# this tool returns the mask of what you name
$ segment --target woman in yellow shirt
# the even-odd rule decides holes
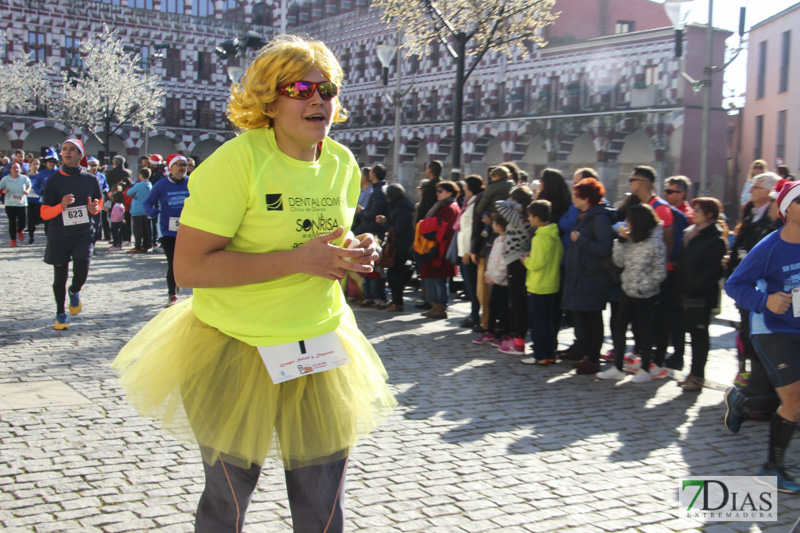
[[[357,326],[338,282],[348,271],[369,272],[376,257],[372,235],[348,236],[359,194],[360,170],[350,151],[327,137],[331,124],[347,119],[337,97],[344,73],[330,50],[323,43],[284,35],[269,43],[249,67],[241,84],[234,85],[228,109],[229,118],[243,133],[222,146],[193,172],[178,231],[175,254],[175,276],[178,286],[194,288],[194,297],[161,313],[124,348],[115,362],[132,403],[145,415],[157,416],[173,433],[199,442],[207,481],[197,512],[196,531],[239,531],[266,455],[282,458],[295,531],[342,531],[344,480],[349,449],[383,420],[396,403],[387,386],[383,364]]]

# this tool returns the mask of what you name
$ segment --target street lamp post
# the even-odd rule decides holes
[[[451,171],[453,182],[461,178],[461,154],[463,111],[463,86],[465,82],[465,70],[467,35],[465,31],[457,31],[439,9],[433,4],[432,0],[423,0],[431,16],[441,22],[445,29],[449,32],[455,43],[456,49],[452,48],[445,38],[439,38],[457,64],[453,114],[454,126],[454,143],[452,155],[452,167]]]
[[[400,49],[400,45],[402,40],[402,31],[397,31],[396,45],[391,45],[381,44],[376,46],[376,52],[383,68],[382,82],[384,86],[388,86],[388,70],[391,64],[392,60],[395,60],[396,72],[395,89],[390,99],[390,103],[393,105],[394,113],[394,138],[393,161],[394,167],[393,180],[399,183],[399,172],[400,158],[399,154],[400,140],[400,112],[403,99],[413,86],[413,81],[404,93],[401,89],[401,77],[402,53]]]
[[[246,62],[247,49],[251,48],[255,49],[259,49],[267,43],[254,31],[247,31],[241,39],[237,38],[225,40],[216,47],[214,51],[221,61],[236,57],[239,52],[242,52],[239,66],[228,66],[227,71],[228,77],[232,83],[239,83],[244,73],[244,69]]]
[[[393,182],[399,182],[399,154],[400,132],[400,87],[401,79],[400,75],[401,61],[401,55],[397,46],[381,44],[376,47],[377,54],[383,68],[383,86],[388,85],[388,70],[392,60],[396,58],[396,83],[395,90],[391,98],[394,114],[394,137],[393,160]]]
[[[708,195],[708,141],[710,125],[710,118],[712,77],[714,73],[724,71],[737,56],[742,49],[741,42],[744,32],[745,8],[741,6],[739,28],[740,46],[729,60],[721,66],[713,66],[713,28],[712,21],[714,0],[709,0],[708,9],[708,21],[706,29],[706,53],[703,79],[695,80],[685,73],[681,66],[681,75],[688,81],[695,92],[704,90],[702,112],[699,182],[699,195]],[[682,34],[693,0],[665,0],[664,4],[665,10],[676,31],[676,57],[680,59],[682,55]]]

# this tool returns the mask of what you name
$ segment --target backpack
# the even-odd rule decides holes
[[[672,213],[674,230],[674,241],[672,253],[668,260],[676,264],[680,251],[682,250],[682,246],[684,230],[689,227],[688,219],[685,214],[678,209],[662,199],[658,199],[651,205],[654,209],[658,206],[663,205],[669,207]]]

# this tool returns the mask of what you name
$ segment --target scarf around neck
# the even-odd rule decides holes
[[[456,199],[453,195],[444,200],[438,201],[428,210],[424,218],[429,218],[434,216],[443,208],[453,203]]]

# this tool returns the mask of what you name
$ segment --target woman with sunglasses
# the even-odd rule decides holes
[[[240,532],[265,456],[280,457],[284,467],[294,532],[342,532],[346,465],[349,452],[359,438],[373,430],[396,404],[385,382],[387,376],[378,356],[358,329],[339,282],[348,271],[370,272],[376,256],[372,235],[347,235],[359,195],[360,170],[351,152],[327,137],[331,124],[347,117],[337,97],[344,73],[334,55],[323,43],[289,35],[271,41],[248,68],[241,83],[233,86],[227,116],[243,133],[218,149],[193,172],[178,229],[175,253],[175,278],[178,286],[194,288],[194,297],[169,308],[148,324],[120,353],[113,366],[120,371],[130,399],[143,414],[157,415],[174,434],[199,443],[207,484],[198,504],[195,526],[197,532]]]
[[[725,291],[741,307],[750,311],[750,332],[752,343],[780,400],[780,404],[771,421],[767,461],[758,475],[777,477],[778,491],[790,493],[800,493],[800,486],[786,472],[784,462],[785,453],[800,421],[800,365],[797,360],[800,349],[800,313],[796,291],[800,290],[800,182],[789,182],[782,190],[777,200],[780,218],[785,222],[785,226],[764,238],[750,251],[726,282]],[[760,408],[756,405],[758,398],[749,397],[732,387],[725,393],[726,415],[724,421],[727,428],[737,434],[748,414]]]
[[[435,228],[436,242],[433,253],[419,260],[419,275],[424,284],[426,295],[433,304],[431,310],[420,313],[427,318],[434,319],[447,318],[448,288],[447,279],[456,275],[455,266],[447,260],[445,256],[454,235],[454,226],[460,213],[460,209],[456,200],[460,191],[458,185],[452,181],[447,180],[438,182],[435,192],[437,201],[427,212],[419,225],[420,230],[424,232],[423,228]]]

